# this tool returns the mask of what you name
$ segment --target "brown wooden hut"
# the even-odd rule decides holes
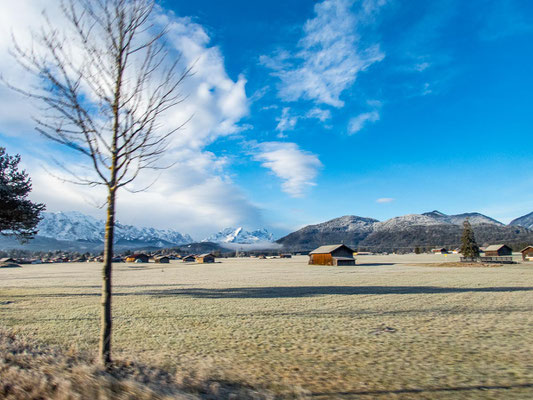
[[[435,248],[431,250],[433,252],[431,253],[438,254],[448,254],[448,250],[445,248]]]
[[[191,254],[191,255],[184,256],[182,259],[182,262],[194,262],[196,260],[196,256]]]
[[[355,265],[355,260],[353,256],[354,251],[345,245],[343,244],[332,245],[322,246],[314,250],[309,253],[309,264],[316,265],[332,265],[336,266]]]
[[[292,255],[290,254],[280,254],[280,258],[292,258]]]
[[[486,257],[510,256],[512,256],[512,249],[508,246],[504,244],[497,244],[495,245],[491,245],[485,248],[485,253],[484,251]]]
[[[533,260],[533,246],[527,246],[527,247],[521,250],[523,260],[526,261]]]
[[[206,253],[204,254],[198,255],[196,258],[196,262],[199,263],[214,263],[215,261],[215,257],[210,253]]]
[[[127,262],[148,263],[149,261],[149,256],[145,254],[141,253],[137,254],[135,254],[127,256],[126,261]]]
[[[154,259],[155,262],[158,263],[169,263],[170,259],[168,256],[155,256]]]

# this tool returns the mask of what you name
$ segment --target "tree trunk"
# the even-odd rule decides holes
[[[111,348],[112,316],[111,310],[112,300],[112,269],[113,247],[115,216],[115,189],[110,187],[108,196],[105,238],[104,259],[102,274],[101,319],[101,324],[99,348],[99,352],[100,362],[107,367],[111,364]]]

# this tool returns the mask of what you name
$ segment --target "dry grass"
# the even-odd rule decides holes
[[[13,400],[46,399],[62,400],[71,399],[88,399],[155,400],[178,399],[184,400],[205,399],[272,399],[272,395],[266,391],[258,391],[251,388],[225,381],[216,381],[198,371],[189,371],[185,374],[173,375],[164,370],[129,361],[115,362],[109,369],[102,369],[89,355],[73,351],[65,351],[56,347],[46,346],[23,336],[0,330],[0,398]]]
[[[132,268],[127,264],[116,264],[114,277],[115,289],[114,307],[115,325],[114,350],[117,359],[134,361],[176,376],[177,387],[187,387],[188,381],[221,382],[268,389],[278,397],[410,399],[525,399],[533,397],[533,350],[530,333],[533,326],[533,265],[507,265],[500,268],[451,268],[416,266],[443,260],[437,256],[358,257],[357,267],[330,267],[308,266],[306,257],[269,260],[229,259],[213,265],[175,263]],[[99,266],[94,264],[31,265],[0,272],[0,318],[14,333],[33,336],[45,343],[84,352],[93,352],[97,345],[99,288]]]
[[[437,263],[419,264],[416,265],[420,266],[436,267],[457,268],[493,268],[502,267],[504,264],[488,263],[477,263],[455,262],[446,262],[444,263]]]

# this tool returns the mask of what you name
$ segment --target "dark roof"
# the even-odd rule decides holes
[[[338,244],[334,245],[329,245],[321,246],[318,248],[310,252],[309,254],[329,254],[340,248],[344,246],[348,250],[353,253],[354,251],[345,245],[343,244]]]
[[[195,257],[200,258],[201,258],[205,257],[210,256],[214,258],[214,255],[210,253],[203,253],[205,254],[201,254]]]

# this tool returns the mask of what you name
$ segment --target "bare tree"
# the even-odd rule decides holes
[[[29,90],[10,86],[23,94],[39,101],[42,106],[41,116],[36,119],[37,130],[48,138],[86,156],[93,174],[84,176],[67,167],[65,171],[70,174],[69,181],[77,184],[105,187],[107,192],[107,218],[106,222],[101,309],[101,329],[99,351],[100,360],[105,365],[111,364],[111,344],[112,322],[111,306],[112,294],[112,267],[116,196],[118,190],[133,182],[142,170],[149,168],[161,168],[157,162],[168,146],[170,136],[182,126],[164,130],[160,120],[164,113],[184,100],[178,87],[190,73],[190,67],[180,69],[179,58],[171,62],[168,47],[164,41],[165,29],[159,29],[151,22],[156,5],[153,0],[63,0],[60,7],[68,24],[68,31],[57,30],[45,15],[45,26],[33,34],[33,46],[27,49],[15,42],[12,53],[23,68],[38,78],[39,85]]]

